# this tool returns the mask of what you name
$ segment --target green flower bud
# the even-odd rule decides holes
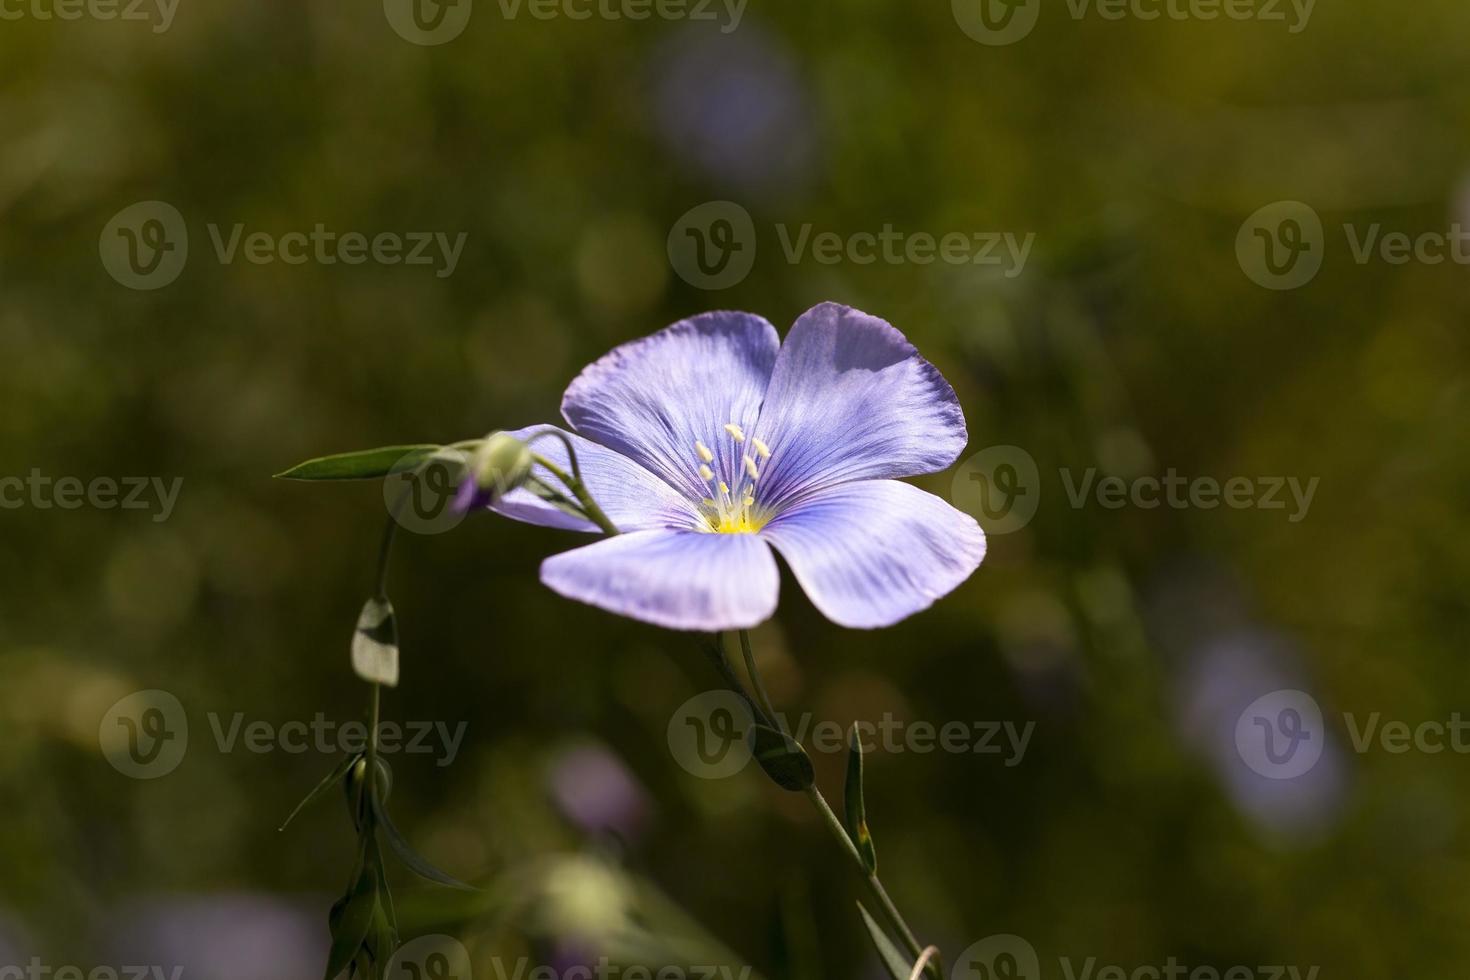
[[[472,461],[472,473],[476,486],[482,491],[488,492],[492,500],[522,485],[530,475],[533,461],[531,451],[527,444],[509,434],[498,432],[487,437],[477,450]]]
[[[358,804],[367,770],[366,757],[358,759],[348,772],[343,785],[344,792],[350,810],[354,810]],[[386,803],[391,793],[393,780],[391,768],[382,757],[376,759],[378,776],[376,788],[380,801]]]

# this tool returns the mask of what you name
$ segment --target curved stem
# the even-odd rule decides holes
[[[568,488],[584,511],[587,518],[597,525],[609,536],[620,533],[616,527],[602,510],[585,486],[579,476],[575,475],[577,468],[574,452],[572,456],[574,474],[569,474],[558,465],[540,454],[532,453],[533,461],[551,473]],[[570,441],[566,442],[570,450]]]
[[[386,581],[390,555],[399,523],[398,519],[403,507],[410,495],[410,491],[406,489],[399,496],[390,509],[389,516],[381,538],[376,568],[374,597],[386,602]]]
[[[916,963],[922,960],[921,968],[932,971],[931,976],[942,979],[942,967],[937,950],[921,945],[896,906],[876,873],[871,873],[843,823],[837,816],[817,786],[813,784],[805,792],[829,833],[852,861],[866,884],[883,917],[898,936]],[[740,630],[739,635],[746,668],[762,710],[784,733],[785,728],[774,708],[759,673],[747,630]],[[744,690],[737,691],[744,697]]]
[[[563,444],[567,451],[572,470],[572,476],[581,483],[582,477],[575,448],[567,435],[559,430],[553,428],[549,428],[537,433],[525,442],[527,446],[533,445],[538,440],[544,438],[556,438]]]
[[[738,632],[747,673],[750,678],[760,704],[772,725],[777,727],[783,734],[787,733],[785,724],[775,710],[774,706],[765,688],[756,665],[748,630],[743,629]]]

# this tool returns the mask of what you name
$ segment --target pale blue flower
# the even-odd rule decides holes
[[[983,560],[986,539],[975,521],[937,497],[895,479],[949,468],[967,443],[964,417],[952,388],[895,328],[882,320],[837,304],[823,304],[800,316],[782,345],[772,324],[754,314],[715,311],[682,321],[646,338],[620,346],[584,370],[568,387],[561,405],[588,489],[622,533],[547,559],[541,569],[542,582],[566,597],[671,629],[713,631],[751,627],[771,617],[777,605],[779,578],[772,548],[781,554],[816,607],[838,624],[865,629],[889,625],[927,607],[962,583]],[[551,506],[525,490],[515,490],[492,505],[502,514],[541,525],[595,531],[594,525]],[[568,462],[558,440],[544,439],[536,447],[564,467]],[[528,437],[546,426],[533,426],[513,434]]]

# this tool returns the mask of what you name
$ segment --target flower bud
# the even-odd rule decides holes
[[[530,475],[532,467],[532,453],[526,443],[504,432],[497,432],[486,438],[475,452],[470,465],[470,474],[461,488],[456,504],[462,510],[486,506],[523,484]]]
[[[363,757],[357,760],[349,770],[343,783],[344,792],[350,811],[357,806],[367,771],[367,759]],[[386,803],[391,793],[393,781],[391,766],[381,757],[377,757],[377,772],[376,789],[380,802]]]

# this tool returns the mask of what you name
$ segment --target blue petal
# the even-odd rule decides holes
[[[542,582],[563,596],[618,614],[674,630],[715,631],[751,627],[769,618],[776,608],[779,585],[777,565],[769,547],[755,535],[663,530],[649,530],[616,536],[548,558],[541,567]]]
[[[900,332],[884,321],[845,306],[829,303],[813,308],[799,318],[787,336],[774,369],[757,431],[774,455],[765,465],[759,497],[768,507],[813,489],[860,479],[893,478],[939,471],[951,465],[968,442],[963,414],[952,388],[933,365],[923,359]]]
[[[563,416],[578,432],[633,459],[696,502],[710,496],[710,488],[700,477],[696,440],[710,448],[718,457],[712,467],[728,483],[739,467],[739,454],[723,427],[732,421],[747,431],[754,427],[780,345],[775,329],[761,317],[739,312],[714,312],[683,320],[651,336],[622,345],[588,367],[569,385],[562,403]]]
[[[593,497],[620,531],[665,527],[689,528],[704,521],[694,505],[663,481],[625,456],[575,434],[567,433],[576,449],[583,480]],[[595,524],[564,512],[523,488],[509,492],[490,507],[503,515],[537,525],[591,532],[600,530]],[[548,437],[535,441],[534,451],[565,470],[571,471],[566,448],[559,439]],[[537,425],[510,432],[516,438],[527,439],[539,432],[560,430],[550,425]],[[558,490],[564,490],[560,483],[539,465],[533,472]]]
[[[759,533],[777,548],[816,607],[833,622],[856,629],[888,626],[927,607],[965,581],[982,562],[986,548],[984,533],[973,519],[937,497],[905,483],[885,480],[856,482],[817,491],[778,515]]]

